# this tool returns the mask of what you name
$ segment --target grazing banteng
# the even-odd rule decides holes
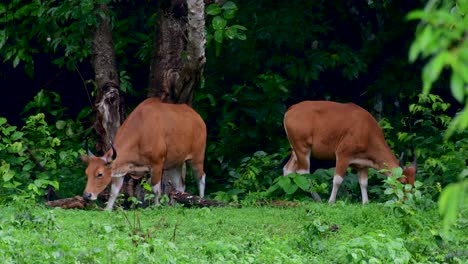
[[[142,176],[147,172],[151,172],[151,183],[152,189],[155,194],[155,203],[158,204],[161,193],[161,178],[163,170],[170,177],[177,191],[184,191],[185,186],[183,169],[186,161],[190,162],[198,179],[199,194],[203,198],[205,187],[205,173],[203,168],[206,139],[206,126],[203,120],[193,109],[186,105],[164,103],[156,98],[149,98],[138,105],[121,126],[116,135],[112,149],[101,157],[97,157],[88,152],[88,156],[82,156],[82,160],[88,163],[86,173],[88,180],[83,196],[87,199],[95,200],[98,196],[112,180],[111,193],[106,209],[111,210],[122,186],[124,176],[128,174],[132,176]]]
[[[294,172],[301,173],[309,173],[309,156],[322,160],[336,160],[336,165],[331,196],[328,203],[335,203],[336,195],[349,166],[357,170],[360,184],[363,204],[368,201],[367,189],[368,179],[368,168],[383,169],[390,170],[399,166],[399,162],[386,143],[382,130],[372,115],[362,108],[352,103],[345,104],[327,101],[305,101],[290,107],[284,117],[284,126],[292,151],[290,159],[283,168],[284,175]],[[407,178],[400,178],[401,182],[413,185],[415,180],[416,166],[415,161],[412,166],[404,168],[403,173]]]

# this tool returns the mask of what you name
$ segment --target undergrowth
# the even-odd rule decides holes
[[[468,245],[468,223],[465,213],[448,234],[441,233],[439,216],[435,208],[422,209],[412,216],[412,221],[419,223],[414,225],[410,232],[402,225],[401,218],[385,205],[373,203],[364,206],[340,201],[334,205],[299,202],[285,206],[249,206],[241,208],[213,208],[189,209],[182,207],[161,207],[153,209],[106,212],[51,209],[38,206],[24,207],[14,204],[0,208],[0,257],[4,263],[201,263],[432,263],[463,263],[468,260],[466,249]]]

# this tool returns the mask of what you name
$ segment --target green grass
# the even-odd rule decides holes
[[[410,217],[397,217],[387,208],[380,204],[365,205],[339,203],[331,206],[327,204],[305,203],[294,207],[283,208],[273,207],[217,208],[189,209],[178,207],[165,207],[150,209],[112,212],[52,209],[11,206],[0,207],[0,258],[2,263],[368,263],[399,263],[441,263],[445,261],[455,263],[466,263],[467,233],[466,223],[460,222],[452,234],[440,235],[440,221],[436,208],[419,212]]]

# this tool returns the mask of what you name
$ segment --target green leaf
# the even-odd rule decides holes
[[[220,14],[222,10],[217,4],[210,4],[206,9],[206,13],[209,15],[214,15],[212,16]]]
[[[286,186],[282,189],[286,192],[286,194],[290,195],[296,192],[298,188],[298,186],[293,184],[291,184]]]
[[[13,61],[13,66],[15,69],[18,65],[20,61],[20,60],[19,56],[15,56],[14,60]]]
[[[278,177],[277,180],[278,185],[282,187],[283,189],[284,187],[285,186],[291,184],[291,181],[289,177],[288,177],[282,176],[284,177]]]
[[[225,32],[225,36],[229,39],[234,39],[237,35],[237,29],[236,29],[232,27],[228,27]]]
[[[432,29],[431,27],[425,27],[422,33],[418,36],[417,41],[419,45],[419,49],[424,51],[431,42],[433,38],[433,34]]]
[[[9,126],[3,129],[3,134],[7,136],[9,136],[11,132],[15,131],[17,127],[15,126]]]
[[[310,188],[310,184],[308,180],[304,175],[298,175],[300,174],[293,176],[294,183],[300,188],[305,191],[308,191]]]
[[[409,62],[412,63],[416,60],[420,52],[419,46],[417,42],[416,41],[410,46],[409,55]]]
[[[223,10],[238,10],[238,9],[235,3],[231,1],[227,1],[222,7]]]
[[[0,33],[0,50],[2,49],[5,44],[7,40],[6,30],[1,30]]]
[[[223,17],[228,20],[234,18],[236,14],[236,11],[234,10],[227,10],[223,13]]]
[[[247,28],[241,25],[239,25],[235,24],[237,25],[233,25],[230,27],[240,30],[247,30]]]
[[[143,182],[145,183],[142,183],[143,187],[146,191],[150,191],[151,193],[152,189],[151,186],[147,182]]]
[[[61,130],[66,126],[66,122],[62,120],[58,120],[56,123],[56,128],[60,130]]]
[[[215,41],[218,43],[222,43],[223,39],[223,31],[221,30],[216,30],[214,36]]]
[[[450,86],[451,92],[454,97],[458,102],[462,103],[464,98],[464,82],[462,76],[461,76],[456,73],[452,73],[450,82]]]
[[[7,169],[9,170],[4,171],[3,174],[3,178],[4,182],[8,182],[9,181],[14,177],[15,173],[14,171]]]
[[[426,16],[426,12],[423,10],[417,10],[410,12],[407,16],[406,18],[409,20],[414,20],[424,18]]]
[[[212,25],[215,30],[220,30],[224,29],[227,23],[227,21],[223,18],[221,16],[217,16],[213,18]],[[216,39],[216,36],[215,37]]]
[[[22,170],[26,172],[30,171],[33,167],[34,169],[35,164],[31,162],[28,163],[27,163],[23,166]]]
[[[61,151],[59,154],[60,159],[62,160],[66,160],[68,156],[68,153],[64,151]]]
[[[446,64],[449,57],[449,56],[448,52],[441,52],[431,60],[428,64],[430,64],[430,73],[431,79],[432,81],[436,80],[439,76],[443,68]]]
[[[7,123],[7,119],[3,117],[0,117],[0,126],[2,126],[2,125]]]
[[[238,32],[237,37],[239,40],[246,40],[247,39],[246,35],[242,32]]]
[[[10,139],[14,141],[15,141],[23,137],[24,133],[22,132],[16,131],[11,135]]]
[[[458,210],[459,206],[461,206],[463,202],[464,189],[464,185],[468,187],[468,181],[464,180],[466,181],[458,183],[453,183],[446,186],[442,192],[439,198],[439,212],[443,217],[443,226],[445,231],[447,231],[451,224],[454,223],[457,218]]]
[[[282,176],[278,181],[278,186],[279,184],[288,195],[293,194],[298,188],[298,186],[292,183],[290,179],[290,178]]]

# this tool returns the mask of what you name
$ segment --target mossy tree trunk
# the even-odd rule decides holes
[[[94,107],[96,116],[94,126],[95,130],[99,136],[94,149],[102,153],[104,153],[110,149],[110,144],[114,139],[117,132],[125,118],[125,107],[123,97],[120,92],[120,82],[116,64],[114,43],[113,42],[109,16],[109,11],[106,4],[99,4],[98,19],[99,23],[92,33],[92,39],[91,43],[92,53],[92,63],[95,74],[95,80],[97,88],[97,95]],[[121,190],[125,195],[132,196],[143,197],[144,193],[138,181],[127,176]],[[107,197],[106,192],[100,197]]]
[[[194,91],[199,84],[203,73],[203,69],[206,61],[205,54],[205,45],[206,41],[205,26],[205,13],[204,15],[205,4],[203,0],[165,0],[160,2],[153,56],[150,67],[150,71],[148,93],[148,97],[159,97],[163,102],[192,104],[193,96]],[[172,189],[167,177],[163,177],[163,193],[169,194]]]
[[[166,0],[160,2],[159,14],[156,29],[156,36],[154,50],[154,55],[151,63],[150,70],[148,93],[149,97],[156,96],[167,102],[192,104],[194,90],[200,82],[206,60],[205,55],[205,45],[206,41],[205,30],[205,21],[204,10],[205,4],[203,0]]]

